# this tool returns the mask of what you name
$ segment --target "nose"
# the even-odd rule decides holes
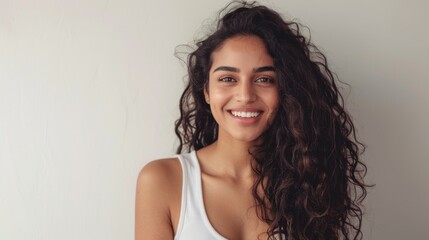
[[[253,84],[249,81],[242,81],[238,86],[236,97],[237,101],[243,103],[250,103],[256,101],[256,93]]]

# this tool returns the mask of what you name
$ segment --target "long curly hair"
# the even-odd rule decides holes
[[[289,240],[308,239],[362,239],[362,201],[366,197],[368,185],[363,182],[367,169],[360,157],[366,147],[357,140],[354,126],[351,118],[344,108],[344,101],[337,86],[335,75],[329,70],[326,57],[302,34],[301,25],[292,21],[286,21],[276,12],[264,6],[240,1],[230,4],[220,12],[215,32],[196,43],[196,49],[188,55],[187,61],[189,81],[180,99],[180,117],[175,124],[175,130],[180,142],[177,153],[187,152],[200,149],[216,141],[218,137],[218,126],[211,113],[209,105],[205,102],[204,89],[208,86],[209,72],[212,62],[211,54],[227,39],[239,35],[251,35],[261,38],[273,60],[276,71],[280,97],[278,110],[273,122],[261,137],[263,141],[249,152],[255,160],[252,167],[258,177],[253,186],[253,195],[259,218],[269,224],[267,235]]]

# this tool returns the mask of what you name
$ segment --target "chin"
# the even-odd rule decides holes
[[[237,141],[251,143],[256,141],[261,135],[262,134],[236,134],[231,136]]]

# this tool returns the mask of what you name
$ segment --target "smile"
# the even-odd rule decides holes
[[[262,113],[260,112],[245,112],[235,111],[231,111],[231,113],[233,116],[245,118],[253,118],[257,117]]]

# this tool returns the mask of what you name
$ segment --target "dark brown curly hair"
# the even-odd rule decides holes
[[[258,212],[258,217],[269,224],[267,232],[269,236],[280,235],[282,239],[294,240],[303,239],[362,239],[362,201],[366,196],[368,187],[363,180],[367,170],[365,164],[360,161],[360,156],[366,147],[356,139],[355,129],[351,118],[344,108],[344,101],[337,86],[336,77],[329,69],[326,58],[301,32],[301,25],[292,21],[285,21],[277,12],[253,2],[234,2],[220,12],[215,32],[196,43],[196,49],[188,55],[187,63],[189,80],[180,100],[180,117],[175,124],[175,131],[180,141],[177,153],[187,152],[200,149],[216,141],[218,137],[218,126],[211,113],[209,105],[205,102],[204,89],[208,86],[209,72],[212,62],[211,54],[227,39],[239,35],[252,35],[261,38],[273,60],[276,71],[280,97],[278,110],[273,122],[261,137],[264,141],[249,152],[255,160],[252,166],[258,177],[253,186],[253,194]],[[262,193],[257,189],[264,189]]]

